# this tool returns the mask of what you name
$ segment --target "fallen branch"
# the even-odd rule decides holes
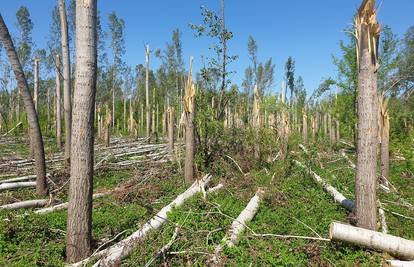
[[[350,211],[353,211],[354,207],[354,202],[348,199],[344,196],[336,189],[328,183],[318,175],[309,168],[308,169],[309,173],[311,174],[314,180],[322,186],[324,190],[330,194],[334,199],[337,202]],[[306,169],[306,168],[301,162],[294,160],[295,164],[296,164],[300,167]]]
[[[23,188],[32,187],[36,187],[36,182],[16,182],[14,183],[4,183],[0,184],[0,191],[12,189]]]
[[[155,256],[150,259],[145,265],[145,267],[149,267],[157,258],[162,256],[163,255],[169,250],[176,239],[178,235],[178,233],[180,228],[177,226],[171,238],[171,240],[158,251]]]
[[[147,234],[149,231],[161,228],[167,221],[168,214],[173,208],[181,206],[186,200],[202,190],[199,188],[207,186],[211,179],[211,175],[207,174],[202,180],[194,182],[185,192],[180,195],[168,205],[163,208],[149,221],[145,224],[137,231],[125,239],[114,245],[95,254],[94,257],[89,257],[77,263],[72,264],[71,266],[81,266],[89,262],[94,258],[102,258],[93,265],[96,266],[113,266],[119,264],[124,257],[128,256],[139,243]]]
[[[237,167],[240,172],[244,175],[245,175],[239,164],[231,157],[229,155],[225,155],[226,157],[233,161],[233,162]]]
[[[414,261],[407,261],[391,260],[387,260],[387,263],[392,267],[414,267]]]
[[[3,137],[8,135],[9,134],[22,124],[22,122],[17,123],[12,129],[10,129],[7,133],[3,134]]]
[[[38,199],[36,200],[30,200],[18,202],[13,203],[1,206],[0,205],[0,209],[11,209],[30,208],[37,208],[46,206],[49,202],[49,199]]]
[[[384,251],[403,259],[414,259],[414,241],[408,240],[403,238],[381,233],[374,231],[352,226],[337,222],[333,222],[330,226],[329,236],[333,240],[345,241],[353,244],[377,250]]]

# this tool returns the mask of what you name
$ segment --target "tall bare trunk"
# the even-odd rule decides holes
[[[308,132],[307,117],[306,108],[304,108],[303,113],[303,126],[302,130],[303,134],[303,141],[305,145],[307,144],[308,140]]]
[[[21,93],[25,105],[28,118],[31,148],[33,149],[36,166],[36,173],[37,177],[36,184],[36,192],[40,195],[47,195],[46,172],[45,158],[44,149],[41,131],[39,124],[38,118],[32,98],[21,64],[19,60],[9,32],[0,13],[0,39],[6,51],[16,79],[18,83],[19,90]]]
[[[35,57],[34,62],[34,91],[33,96],[35,109],[38,113],[38,104],[39,86],[39,65],[40,61],[38,57]]]
[[[378,123],[377,83],[376,70],[376,66],[377,50],[376,46],[380,30],[377,23],[374,9],[375,1],[371,0],[366,0],[359,10],[356,23],[358,40],[359,77],[358,78],[358,122],[357,155],[356,178],[356,217],[358,226],[376,231],[376,181],[377,159]]]
[[[146,136],[149,137],[151,133],[151,114],[149,99],[149,45],[146,45],[145,49],[146,57],[146,78],[145,82],[146,98]]]
[[[56,139],[57,147],[60,149],[62,145],[61,142],[61,96],[60,69],[60,59],[59,54],[56,54],[56,104]]]
[[[71,152],[72,157],[71,164],[71,173],[69,195],[66,252],[68,262],[76,262],[88,256],[90,252],[91,246],[92,202],[94,135],[93,137],[94,113],[94,107],[96,88],[97,54],[97,46],[96,42],[97,38],[96,30],[97,0],[76,0],[76,88],[74,96],[73,129]]]
[[[336,142],[339,142],[340,138],[340,123],[338,119],[335,119],[336,125]]]
[[[172,106],[170,106],[168,110],[169,112],[169,117],[168,136],[168,144],[170,156],[173,158],[174,154],[174,107]]]
[[[124,98],[123,113],[123,129],[124,131],[127,127],[126,111],[127,111],[127,100],[125,95]]]
[[[65,4],[65,0],[59,0],[59,8],[61,31],[61,44],[62,50],[63,76],[64,110],[65,132],[65,159],[67,163],[70,163],[71,137],[72,119],[71,89],[71,76],[70,53],[68,33],[68,28],[66,12]]]
[[[254,132],[255,137],[254,146],[254,155],[255,159],[259,159],[260,157],[259,133],[260,127],[260,112],[259,105],[260,97],[257,84],[256,86],[255,84],[254,91],[254,95],[253,112],[252,116],[253,116],[252,120],[252,124]]]
[[[116,120],[115,111],[115,99],[116,81],[116,73],[115,62],[113,65],[114,70],[113,68],[112,77],[113,75],[112,84],[112,118],[112,128],[115,129],[115,118]]]
[[[188,183],[192,183],[195,177],[194,154],[195,156],[195,127],[194,123],[195,113],[195,87],[192,81],[192,58],[190,58],[190,66],[188,80],[186,84],[185,91],[184,101],[185,119],[185,166],[185,181]]]

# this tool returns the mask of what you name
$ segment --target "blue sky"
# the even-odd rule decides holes
[[[313,91],[324,77],[335,76],[335,68],[332,63],[332,56],[339,53],[339,41],[345,37],[342,29],[350,25],[352,17],[362,0],[298,0],[294,1],[270,0],[243,1],[238,0],[226,0],[226,25],[233,32],[234,37],[229,44],[230,54],[240,56],[229,68],[236,73],[231,76],[233,82],[240,85],[243,78],[244,70],[249,64],[247,52],[247,39],[250,34],[257,40],[259,50],[258,55],[262,62],[271,56],[276,66],[276,75],[273,90],[279,90],[284,70],[284,64],[289,55],[296,59],[296,75],[301,75],[309,92]],[[144,43],[149,43],[151,49],[163,48],[171,38],[172,29],[179,27],[182,32],[183,48],[186,64],[190,56],[194,56],[194,68],[198,69],[201,62],[201,55],[209,55],[209,39],[194,38],[194,32],[187,26],[191,22],[196,24],[201,23],[200,6],[204,5],[212,9],[219,10],[220,0],[158,0],[148,1],[126,0],[98,0],[98,7],[101,13],[103,25],[106,29],[108,13],[114,10],[125,22],[126,28],[125,35],[126,53],[124,59],[130,66],[145,62]],[[0,11],[12,33],[16,33],[15,22],[15,13],[22,4],[28,7],[34,23],[33,38],[38,47],[44,47],[47,41],[52,9],[57,0],[0,0]],[[383,0],[379,13],[379,20],[382,25],[389,25],[400,38],[410,26],[414,24],[414,0]],[[150,67],[157,67],[159,63],[154,57]]]

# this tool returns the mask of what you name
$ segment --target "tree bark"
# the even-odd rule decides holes
[[[56,119],[56,139],[57,147],[60,149],[62,145],[61,142],[61,96],[60,69],[60,57],[57,53],[56,56]]]
[[[352,226],[337,222],[333,222],[330,227],[329,235],[330,239],[344,241],[361,246],[366,247],[373,249],[387,252],[403,259],[414,259],[414,241],[409,240],[402,238],[374,231]]]
[[[358,226],[364,228],[374,230],[376,229],[376,176],[377,166],[378,120],[377,83],[377,79],[375,71],[375,66],[376,54],[372,46],[373,45],[372,34],[375,33],[375,25],[371,25],[373,20],[375,23],[375,14],[373,8],[373,0],[365,1],[358,14],[357,27],[359,46],[358,44],[359,66],[358,89],[358,123],[357,146],[357,155],[355,192],[356,202],[356,217]]]
[[[42,136],[37,114],[35,108],[25,76],[7,27],[0,13],[0,39],[7,53],[9,60],[14,72],[16,80],[17,80],[19,89],[22,95],[28,117],[30,132],[30,137],[31,147],[33,148],[36,165],[36,173],[37,177],[36,184],[36,192],[40,195],[47,195],[46,173],[45,158]]]
[[[306,108],[304,108],[303,113],[303,130],[302,128],[303,134],[303,140],[305,145],[307,145],[308,141],[308,126],[307,119]]]
[[[34,62],[34,92],[33,94],[34,104],[36,112],[38,112],[38,103],[39,85],[39,64],[40,62],[39,58],[35,57]]]
[[[65,159],[68,164],[70,164],[71,137],[72,119],[71,89],[71,80],[70,73],[71,75],[70,64],[70,53],[68,33],[68,28],[66,12],[65,4],[65,0],[59,0],[59,12],[60,16],[61,36],[62,57],[63,69],[63,81],[64,103],[64,110],[65,132],[65,149],[64,147],[65,155]]]
[[[259,108],[260,102],[260,97],[257,84],[256,86],[255,84],[254,91],[254,99],[252,115],[252,124],[254,132],[255,139],[254,144],[254,156],[256,160],[260,159],[260,144],[259,140],[260,120],[260,106]]]
[[[97,0],[76,0],[76,88],[74,96],[74,102],[73,123],[72,127],[73,135],[71,150],[72,159],[71,161],[68,216],[66,248],[67,262],[76,262],[88,256],[90,252],[91,246],[92,204],[93,166],[94,138],[93,134],[94,116],[94,107],[96,88],[97,54],[97,35],[96,30],[97,4]]]

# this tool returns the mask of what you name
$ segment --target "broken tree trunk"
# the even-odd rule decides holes
[[[146,100],[145,104],[146,108],[146,136],[149,137],[150,137],[151,129],[151,119],[149,97],[149,45],[145,45],[146,64],[145,88]]]
[[[63,66],[63,76],[64,110],[65,132],[65,159],[67,163],[70,163],[71,136],[72,118],[71,90],[71,81],[70,72],[71,74],[70,65],[70,54],[68,33],[68,29],[67,18],[66,13],[65,0],[59,0],[59,11],[61,34],[62,60]]]
[[[185,116],[185,169],[184,167],[185,175],[185,182],[189,183],[193,182],[195,178],[194,158],[195,154],[195,111],[196,111],[195,104],[195,86],[192,80],[192,56],[190,59],[190,66],[188,79],[185,88],[184,104]]]
[[[0,191],[8,190],[13,189],[21,188],[32,187],[36,187],[36,182],[16,182],[12,183],[4,183],[0,184]]]
[[[256,84],[254,88],[254,98],[252,116],[252,127],[254,131],[255,138],[254,147],[254,155],[255,159],[259,159],[260,157],[260,149],[259,140],[260,118],[260,106],[259,108],[260,103],[260,99],[259,90],[257,84]]]
[[[414,241],[374,231],[352,226],[337,222],[331,223],[329,234],[330,239],[348,242],[356,245],[366,247],[371,249],[383,251],[402,259],[414,259]]]
[[[301,162],[294,160],[294,163],[298,165],[299,167],[307,169],[312,176],[315,181],[322,186],[324,190],[332,196],[336,202],[337,202],[350,211],[353,211],[354,207],[354,202],[348,199],[344,196],[332,186],[323,179],[309,168],[306,168]]]
[[[174,107],[172,106],[171,105],[168,109],[169,118],[168,133],[168,147],[171,158],[174,158]]]
[[[376,206],[376,183],[378,131],[378,113],[377,90],[377,79],[376,72],[378,67],[377,58],[377,47],[380,31],[380,27],[376,20],[375,0],[365,0],[361,6],[356,17],[356,34],[358,42],[357,53],[357,60],[359,69],[358,80],[358,125],[356,177],[355,188],[356,210],[356,218],[358,226],[368,229],[375,230],[377,221]]]
[[[13,203],[1,206],[0,205],[0,209],[11,209],[30,208],[35,208],[42,207],[46,206],[49,202],[51,200],[47,199],[39,199],[35,200],[30,200]]]
[[[381,162],[380,171],[381,169],[380,183],[387,188],[389,187],[388,181],[389,179],[389,132],[390,126],[387,102],[382,99],[380,109],[381,136],[380,155]]]
[[[60,58],[59,54],[56,54],[56,61],[55,59],[56,68],[55,72],[56,78],[55,76],[56,82],[56,118],[55,116],[56,124],[56,143],[58,148],[60,149],[62,145],[61,140],[61,94],[60,90],[61,86],[60,79]]]
[[[225,245],[226,246],[231,247],[235,245],[238,237],[242,232],[245,228],[247,222],[251,221],[258,211],[260,200],[263,196],[264,192],[263,189],[259,188],[256,193],[251,199],[245,208],[233,222],[229,230],[227,235],[223,238],[221,243],[215,247],[215,251],[210,260],[213,266],[218,266],[220,262],[220,255]]]
[[[203,191],[204,189],[209,183],[211,179],[211,175],[207,174],[201,181],[196,181],[183,193],[178,196],[168,205],[163,208],[149,221],[140,228],[140,229],[118,243],[95,254],[94,258],[102,258],[93,265],[96,266],[115,266],[119,265],[122,259],[127,256],[133,251],[135,247],[141,244],[141,240],[146,237],[147,233],[152,230],[157,230],[167,222],[168,213],[174,208],[181,206],[185,201],[193,196],[197,193]],[[82,266],[94,259],[90,257],[72,265],[73,266]]]

